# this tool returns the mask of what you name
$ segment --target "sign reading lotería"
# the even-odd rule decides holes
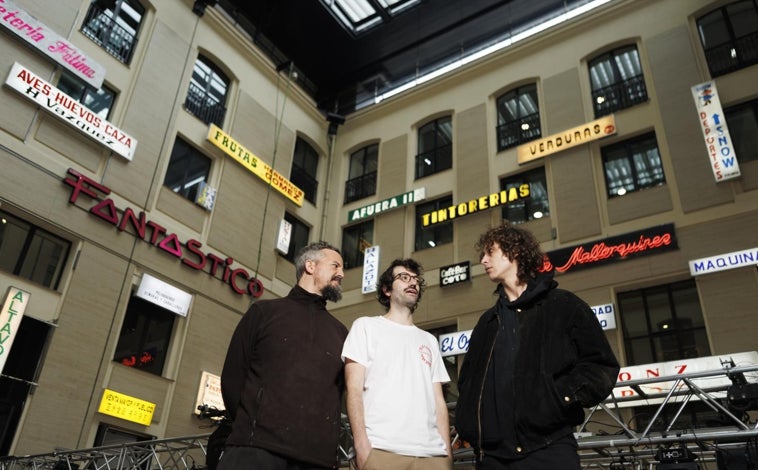
[[[693,276],[721,271],[750,266],[754,266],[758,265],[758,248],[751,249],[722,254],[710,257],[693,260],[689,262],[690,271]]]
[[[372,217],[378,214],[425,199],[425,188],[418,188],[400,195],[394,196],[390,198],[358,208],[349,212],[348,217],[348,223],[350,223]]]
[[[14,63],[5,83],[7,85],[38,105],[44,110],[121,156],[132,161],[137,144],[137,140],[101,117],[77,101],[53,86],[20,64]]]
[[[586,143],[597,140],[616,133],[615,119],[613,115],[609,115],[590,122],[541,139],[538,139],[522,145],[517,148],[517,162],[521,164]]]
[[[422,226],[425,227],[468,215],[478,212],[485,209],[497,207],[529,197],[531,196],[530,187],[527,183],[520,186],[502,190],[498,192],[483,196],[455,205],[428,213],[422,215]]]
[[[691,87],[692,93],[698,113],[699,120],[714,177],[717,182],[737,177],[741,174],[735,152],[717,90],[714,82],[710,81]]]
[[[612,262],[625,260],[630,258],[668,251],[678,248],[675,236],[673,224],[666,224],[661,226],[645,229],[638,232],[633,232],[608,238],[602,241],[584,244],[552,251],[547,254],[548,259],[543,269],[548,270],[554,269],[558,272],[563,273],[572,270],[598,266]]]
[[[153,403],[123,394],[109,389],[105,389],[97,412],[147,426],[151,424],[156,405]]]
[[[12,33],[58,63],[96,89],[101,88],[105,74],[104,67],[85,55],[72,44],[24,11],[17,6],[10,0],[0,0],[0,23]]]
[[[9,287],[0,312],[0,371],[1,373],[9,355],[11,347],[18,331],[19,326],[30,298],[30,293],[14,287]]]
[[[303,206],[304,192],[298,187],[260,159],[219,128],[214,124],[210,124],[207,139],[251,172],[262,179],[268,184],[299,206]]]

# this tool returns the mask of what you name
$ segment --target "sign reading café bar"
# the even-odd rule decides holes
[[[517,147],[517,162],[521,164],[580,145],[588,143],[616,133],[615,119],[613,115],[609,115],[590,122],[541,139],[535,140]]]
[[[0,0],[0,23],[11,32],[47,56],[96,89],[101,88],[105,75],[105,68],[90,58],[86,56],[72,44],[24,11],[9,0]]]
[[[299,206],[302,206],[305,192],[268,165],[263,162],[255,155],[244,147],[214,124],[210,124],[207,139],[230,156],[248,170],[262,179],[268,184]]]
[[[20,64],[14,63],[5,83],[7,85],[23,95],[57,118],[68,124],[92,139],[108,148],[115,153],[131,161],[137,145],[137,140],[107,121],[103,119],[94,112],[66,94],[56,88]]]
[[[575,246],[557,250],[547,253],[548,260],[543,268],[545,270],[555,269],[556,272],[563,273],[574,270],[598,266],[637,257],[669,251],[678,248],[672,223],[608,238],[604,240]]]

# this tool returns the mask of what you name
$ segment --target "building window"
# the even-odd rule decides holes
[[[373,144],[362,148],[350,155],[350,165],[348,179],[345,184],[345,189],[344,204],[376,194],[377,167],[378,153],[379,144]]]
[[[57,88],[72,98],[86,107],[102,119],[107,119],[115,98],[115,92],[104,85],[100,90],[94,90],[85,84],[80,80],[69,73],[64,72],[58,81]]]
[[[295,258],[300,250],[301,249],[308,244],[310,228],[305,224],[289,213],[285,212],[284,220],[291,224],[291,235],[287,253],[283,257],[291,262],[295,263]]]
[[[172,152],[171,157],[164,182],[164,185],[168,187],[173,191],[194,202],[202,185],[207,183],[210,172],[211,160],[182,139],[177,136]]]
[[[71,246],[70,242],[20,219],[4,211],[0,211],[0,269],[12,274],[52,289],[57,289]]]
[[[447,209],[452,206],[452,196],[448,196],[421,204],[416,205],[415,251],[436,247],[441,244],[449,243],[453,241],[453,221],[447,218]],[[432,221],[433,220],[438,222],[425,227],[423,223],[425,214]]]
[[[185,109],[206,124],[215,124],[222,128],[225,114],[226,95],[229,85],[229,79],[219,68],[205,57],[199,56],[195,63],[185,103]]]
[[[648,97],[638,52],[635,46],[628,46],[602,54],[589,62],[589,68],[595,117],[598,118],[612,113],[647,101]]]
[[[516,199],[518,200],[504,204],[502,210],[502,218],[515,223],[521,223],[541,218],[549,215],[549,205],[544,166],[536,169],[501,179],[500,184],[501,190],[509,190],[516,187],[517,190],[525,184],[529,186],[529,197]]]
[[[82,33],[88,37],[124,64],[130,63],[137,41],[137,34],[145,12],[144,7],[135,0],[94,0],[90,6],[81,29]]]
[[[626,354],[628,365],[633,365],[663,362],[680,359],[710,356],[710,350],[696,285],[693,279],[681,282],[621,293],[617,297],[622,322]]]
[[[717,77],[749,66],[758,63],[758,0],[744,0],[731,3],[698,18],[697,27],[709,70],[712,77]]]
[[[304,140],[298,137],[296,141],[290,178],[291,182],[304,191],[304,198],[314,204],[316,203],[316,198],[318,186],[318,182],[315,176],[318,170],[319,156],[315,149]]]
[[[418,153],[416,156],[416,179],[434,174],[452,167],[452,119],[448,116],[433,121],[421,127],[418,132]]]
[[[510,91],[498,97],[496,102],[497,112],[497,146],[499,151],[519,145],[541,137],[540,117],[539,112],[536,84],[529,84]]]
[[[758,160],[758,100],[753,100],[745,103],[727,108],[724,110],[730,135],[732,139],[736,156],[740,163]]]
[[[132,295],[129,302],[114,356],[114,361],[157,375],[162,375],[164,365],[166,361],[174,325],[175,314],[141,298]]]
[[[649,133],[642,136],[615,144],[602,149],[603,164],[606,178],[607,194],[609,198],[619,196],[645,188],[661,185],[665,183],[664,173],[655,135],[654,133]]]
[[[342,254],[345,269],[363,266],[365,250],[373,245],[373,238],[374,222],[372,220],[344,228],[342,240]]]

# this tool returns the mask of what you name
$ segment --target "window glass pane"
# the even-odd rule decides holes
[[[636,295],[619,295],[619,309],[624,313],[621,316],[625,334],[631,337],[643,335],[647,334],[649,330],[646,317],[642,296]]]
[[[103,119],[107,119],[116,94],[105,86],[96,91],[93,90],[71,74],[64,72],[58,81],[57,88],[75,100],[79,102]]]
[[[343,260],[345,269],[363,266],[365,249],[373,245],[373,220],[343,229],[342,250]]]
[[[83,33],[123,63],[129,63],[133,52],[137,34],[144,14],[144,7],[135,0],[94,0],[90,6],[82,26]]]
[[[537,91],[535,84],[529,84],[507,93],[498,98],[496,106],[498,111],[497,119],[498,123],[497,131],[498,151],[506,149],[532,140],[541,136]]]
[[[758,100],[754,100],[743,104],[725,109],[725,113],[730,135],[732,138],[736,156],[739,162],[745,162],[758,160]]]
[[[504,205],[502,211],[502,217],[514,223],[521,223],[541,218],[550,215],[545,173],[544,168],[539,168],[517,175],[510,177],[502,178],[500,188],[508,190],[512,188],[519,188],[526,183],[529,186],[530,196],[526,198],[522,198],[510,203]]]
[[[654,132],[645,135],[603,148],[602,152],[608,197],[624,196],[622,195],[645,188],[665,184],[665,178]]]
[[[296,141],[290,178],[290,181],[298,187],[304,192],[304,198],[315,205],[318,186],[318,182],[316,178],[319,160],[319,156],[315,149],[304,140],[298,137]]]
[[[746,1],[736,2],[726,6],[728,16],[736,37],[739,38],[758,32],[758,13],[754,1]]]
[[[296,256],[301,249],[308,244],[310,228],[294,216],[286,212],[284,218],[287,221],[292,224],[292,229],[289,247],[287,254],[283,256],[288,260],[294,263]]]
[[[114,360],[127,366],[137,368],[158,375],[162,374],[168,351],[169,343],[173,329],[175,314],[156,305],[137,297],[131,297],[120,333]]]
[[[450,117],[443,117],[421,127],[418,132],[418,153],[416,156],[416,179],[426,176],[448,169],[452,167],[452,121]]]
[[[171,157],[164,182],[171,190],[194,202],[201,185],[207,182],[210,172],[211,160],[193,147],[181,138],[177,138],[172,151]]]
[[[589,71],[595,117],[600,117],[647,101],[647,92],[638,52],[636,46],[626,46],[604,54],[600,55],[589,62]]]
[[[226,97],[229,81],[224,73],[208,59],[201,56],[195,62],[185,105],[186,110],[207,124],[213,123],[222,127],[225,114]]]
[[[0,212],[1,219],[0,228],[0,268],[8,272],[15,274],[17,265],[21,256],[28,237],[31,231],[31,225],[16,218],[4,212]]]
[[[448,220],[431,225],[426,228],[423,227],[422,217],[426,214],[437,212],[439,216],[446,216],[446,209],[452,205],[452,197],[448,196],[436,200],[417,205],[416,208],[416,224],[415,247],[416,251],[433,248],[442,244],[453,242],[453,225],[452,220]]]

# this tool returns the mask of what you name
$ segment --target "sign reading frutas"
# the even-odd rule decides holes
[[[75,46],[24,11],[9,0],[0,0],[0,23],[11,32],[59,64],[96,89],[101,88],[105,75],[105,68],[78,50]]]
[[[151,424],[156,405],[152,403],[111,390],[105,389],[97,412],[147,426]]]
[[[137,144],[137,140],[99,116],[94,112],[66,94],[56,88],[20,64],[14,63],[5,83],[7,85],[38,105],[44,110],[78,130],[95,141],[105,146],[117,154],[132,161]]]
[[[251,172],[261,178],[268,184],[299,206],[303,205],[304,193],[302,190],[271,167],[260,160],[257,156],[233,139],[227,134],[215,125],[211,123],[206,139],[222,150]]]
[[[538,139],[522,145],[517,148],[517,162],[521,164],[558,152],[608,136],[616,133],[615,119],[613,115],[609,115],[590,122],[541,139]]]
[[[740,170],[715,83],[711,81],[696,85],[691,88],[698,113],[699,120],[714,177],[717,182],[740,176]]]
[[[10,287],[7,292],[0,314],[0,372],[2,372],[6,361],[9,355],[11,347],[18,331],[19,326],[31,294],[14,287]]]

